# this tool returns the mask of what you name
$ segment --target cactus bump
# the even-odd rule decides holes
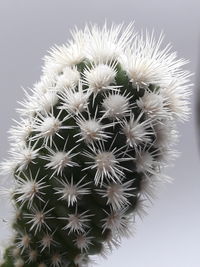
[[[17,110],[20,118],[9,131],[10,148],[8,158],[1,163],[1,174],[12,182],[12,188],[0,190],[10,192],[10,201],[13,207],[13,219],[9,224],[12,229],[12,235],[2,255],[0,267],[79,267],[93,265],[93,256],[106,254],[114,248],[119,246],[123,238],[132,235],[136,218],[146,212],[146,205],[153,199],[160,184],[169,180],[163,173],[163,169],[178,154],[173,150],[178,137],[177,121],[187,121],[189,115],[190,72],[184,69],[187,60],[177,58],[177,54],[171,51],[171,45],[163,46],[163,35],[161,34],[157,41],[154,33],[137,33],[132,23],[126,26],[113,24],[109,26],[105,23],[101,28],[97,24],[87,25],[82,29],[75,28],[71,33],[72,38],[66,44],[54,46],[45,58],[40,79],[32,88],[25,91],[25,99],[21,101]]]

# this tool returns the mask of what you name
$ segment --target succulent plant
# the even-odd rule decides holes
[[[14,207],[13,218],[10,223],[13,233],[8,245],[4,250],[1,266],[5,267],[86,266],[90,263],[93,255],[103,254],[120,244],[122,237],[131,235],[136,215],[141,216],[145,209],[146,203],[154,197],[155,190],[160,183],[166,182],[166,176],[162,174],[162,168],[168,164],[168,159],[172,159],[176,156],[173,147],[178,135],[175,122],[187,120],[189,114],[188,99],[190,92],[190,73],[182,68],[188,62],[183,59],[177,59],[176,53],[171,52],[171,45],[162,48],[163,34],[156,42],[154,34],[134,33],[133,24],[126,26],[113,24],[110,28],[106,24],[101,28],[96,25],[86,25],[84,29],[72,31],[72,40],[62,46],[54,46],[44,60],[43,72],[40,81],[35,84],[32,89],[25,92],[25,99],[18,110],[20,114],[20,121],[10,129],[11,146],[9,151],[10,157],[1,164],[1,174],[10,176],[13,183],[11,190],[9,189],[11,201]]]

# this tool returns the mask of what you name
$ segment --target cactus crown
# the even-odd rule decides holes
[[[2,266],[36,266],[40,267],[51,266],[85,266],[90,262],[90,255],[102,254],[120,244],[121,238],[130,234],[135,214],[141,215],[146,200],[152,198],[157,184],[166,180],[160,171],[175,154],[172,147],[177,138],[176,119],[183,121],[188,118],[189,73],[181,68],[188,62],[182,59],[177,61],[176,54],[170,52],[170,46],[161,49],[162,34],[157,43],[153,34],[135,34],[132,23],[128,27],[112,25],[109,29],[106,24],[101,28],[95,25],[87,26],[82,30],[72,30],[72,39],[65,45],[53,47],[46,58],[41,79],[26,96],[19,109],[21,119],[10,131],[11,146],[9,159],[3,162],[1,166],[2,173],[10,173],[15,178],[11,196],[16,210],[12,226],[15,231],[10,246],[6,251]]]

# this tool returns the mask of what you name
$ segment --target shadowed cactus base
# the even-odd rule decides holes
[[[118,247],[123,236],[128,237],[132,232],[136,214],[142,216],[146,201],[153,198],[155,189],[160,182],[166,181],[165,177],[160,174],[162,167],[166,165],[169,158],[174,158],[175,153],[171,148],[178,136],[175,125],[176,120],[186,120],[188,113],[189,78],[190,74],[181,68],[187,61],[176,59],[175,53],[169,54],[170,46],[161,49],[162,35],[157,43],[152,35],[135,34],[131,23],[125,29],[123,25],[99,28],[96,25],[72,32],[73,39],[66,45],[54,47],[46,58],[40,82],[36,83],[30,93],[26,92],[26,97],[18,110],[22,120],[10,129],[11,146],[9,159],[2,163],[1,168],[3,174],[10,174],[14,177],[11,198],[15,208],[15,215],[11,225],[14,231],[10,245],[5,251],[1,267],[28,267],[63,266],[74,267],[92,264],[93,255],[104,255],[114,247]]]

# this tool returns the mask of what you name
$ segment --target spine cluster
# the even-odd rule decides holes
[[[19,108],[20,120],[10,131],[11,147],[9,151],[10,157],[1,164],[1,173],[12,175],[13,183],[11,197],[15,207],[15,214],[12,224],[14,232],[10,245],[5,252],[1,267],[36,267],[86,266],[90,263],[91,255],[104,254],[113,248],[119,246],[122,237],[131,235],[136,215],[142,216],[147,200],[152,199],[158,183],[166,181],[160,170],[177,154],[171,149],[177,139],[176,120],[185,121],[188,116],[188,97],[190,93],[189,73],[181,68],[188,62],[182,59],[177,59],[176,54],[170,52],[171,46],[161,48],[163,36],[156,42],[153,34],[136,34],[131,23],[128,27],[112,25],[109,29],[106,24],[101,28],[95,25],[86,27],[82,30],[75,29],[72,33],[72,39],[65,45],[55,46],[46,57],[41,78],[26,95]]]

